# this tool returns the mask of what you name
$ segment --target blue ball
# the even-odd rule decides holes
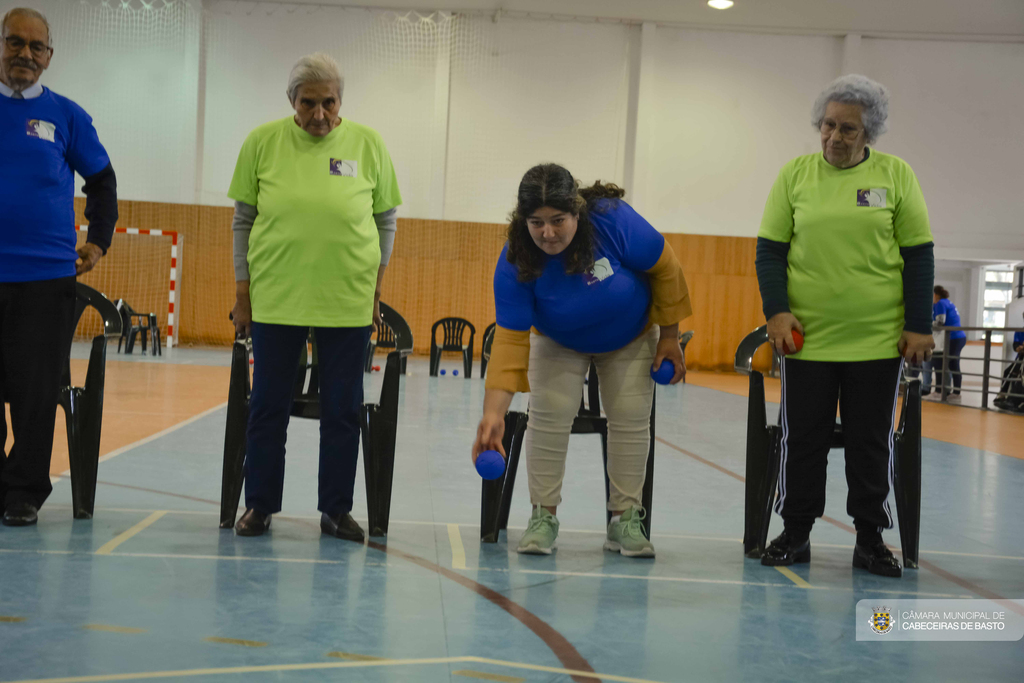
[[[452,374],[454,375],[452,376],[458,376],[459,372],[458,370],[453,370]]]
[[[475,465],[478,472],[481,477],[486,480],[491,480],[498,479],[504,473],[506,464],[504,459],[498,451],[490,450],[482,452],[478,457]]]
[[[442,376],[446,375],[446,370],[442,369],[440,371],[440,375]]]
[[[651,372],[651,376],[658,384],[667,385],[675,375],[675,368],[673,362],[665,358],[656,372],[652,367]]]

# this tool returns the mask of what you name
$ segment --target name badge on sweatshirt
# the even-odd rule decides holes
[[[46,121],[45,120],[26,120],[26,132],[28,136],[37,138],[51,142],[55,142],[55,134],[56,128],[55,124]]]
[[[330,175],[335,176],[356,177],[358,173],[358,166],[357,161],[330,158]]]
[[[886,207],[886,200],[887,190],[884,188],[873,188],[871,189],[861,189],[857,190],[857,206],[862,207],[878,207],[882,208]]]
[[[613,275],[613,270],[609,261],[606,257],[597,260],[589,273],[584,274],[584,280],[588,285],[592,285],[604,280]]]

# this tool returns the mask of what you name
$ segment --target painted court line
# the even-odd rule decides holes
[[[145,680],[253,673],[326,670],[337,669],[428,665],[435,664],[473,663],[571,676],[583,676],[589,679],[625,683],[660,683],[652,680],[516,662],[467,656],[458,657],[407,659],[385,659],[369,661],[322,662],[307,663],[178,670],[96,675],[39,679],[24,679],[16,681],[5,681],[0,683],[103,683],[115,681]]]
[[[228,402],[224,402],[183,421],[175,424],[161,431],[132,443],[119,448],[98,458],[99,463],[109,460],[133,449],[151,442],[208,416],[226,407]],[[70,469],[58,475],[51,475],[51,483],[56,483],[66,476],[70,476]]]
[[[123,627],[101,624],[85,624],[82,628],[87,630],[105,632],[125,634],[140,634],[147,633],[147,629]]]
[[[476,679],[490,681],[497,683],[526,683],[526,679],[518,677],[508,676],[468,670],[457,670],[450,673],[455,676],[459,676]]]
[[[6,616],[0,615],[0,623],[21,623],[27,621],[26,617]]]
[[[805,580],[787,567],[781,566],[776,566],[775,569],[788,578],[797,586],[803,588],[812,588],[812,586]]]
[[[249,647],[265,647],[269,644],[261,641],[257,641],[220,637],[207,637],[202,640],[208,642],[222,644],[228,644]]]
[[[126,531],[116,537],[99,548],[95,553],[97,555],[110,555],[113,550],[151,525],[165,515],[167,511],[155,511],[146,518]]]
[[[609,574],[593,572],[578,572],[547,570],[516,570],[510,573],[535,574],[592,578],[610,578],[632,580],[642,580],[656,582],[672,582],[748,586],[758,586],[778,588],[794,588],[798,586],[790,583],[770,582],[754,582],[738,580],[716,579],[708,579],[685,577],[645,576],[618,574]],[[901,595],[919,597],[952,598],[970,598],[975,596],[967,594],[953,594],[921,592],[910,590],[895,590],[864,588],[855,589],[850,588],[820,585],[813,585],[808,584],[806,588],[817,590],[831,591],[849,593],[875,593]]]
[[[461,537],[458,524],[447,524],[447,530],[452,552],[452,565],[453,569],[462,570],[466,569],[465,551]]]
[[[921,549],[920,554],[1015,561],[1024,562],[1024,556],[1017,556]],[[737,537],[723,537],[689,534],[654,533],[652,537],[662,539],[679,539],[712,542],[733,543],[737,544],[743,541]],[[397,520],[393,519],[388,522],[392,525],[430,526],[447,526],[451,523],[413,520]],[[95,512],[134,513],[152,513],[153,509],[110,507],[102,508],[96,507]],[[166,514],[175,515],[202,516],[218,516],[219,512],[213,511],[167,510]],[[607,530],[560,528],[559,534],[574,533],[596,535],[606,535]],[[285,520],[319,520],[321,516],[293,516],[276,514],[274,519]],[[854,545],[814,542],[815,547],[845,549],[852,550]],[[71,509],[71,506],[55,505],[47,505],[47,509]],[[479,524],[467,523],[458,523],[459,527],[479,528]],[[520,526],[508,526],[510,530],[525,530]],[[57,553],[72,554],[73,551],[47,551]],[[366,522],[366,518],[355,516],[355,520]]]

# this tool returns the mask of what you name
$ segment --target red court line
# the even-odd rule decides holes
[[[1024,616],[1024,608],[991,591],[947,571],[926,560],[919,560],[918,565],[925,568],[952,583],[988,599],[999,602],[1003,606]],[[741,482],[746,482],[744,477],[705,458],[684,449],[660,437],[656,437],[657,441],[691,458],[709,466]],[[856,534],[855,528],[828,516],[823,515],[822,520],[851,533]]]
[[[386,554],[398,557],[445,577],[475,592],[515,618],[528,628],[544,642],[559,659],[564,668],[580,671],[594,672],[592,666],[565,637],[547,623],[524,607],[495,591],[451,570],[447,569],[418,556],[367,539],[367,546]],[[576,675],[571,675],[572,680],[578,683],[601,683],[599,678]]]

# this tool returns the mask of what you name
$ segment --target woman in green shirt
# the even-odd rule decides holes
[[[776,508],[786,526],[762,556],[762,564],[773,566],[810,561],[809,534],[815,519],[824,514],[827,457],[838,404],[844,431],[848,493],[847,510],[858,532],[853,565],[883,576],[901,576],[901,566],[882,541],[881,530],[894,526],[887,499],[892,480],[896,402],[904,360],[919,362],[929,359],[933,343],[931,335],[931,293],[934,270],[933,247],[926,206],[917,179],[907,162],[869,147],[885,131],[888,108],[888,90],[864,76],[846,75],[829,84],[816,101],[811,122],[820,132],[822,152],[795,158],[784,166],[769,195],[758,236],[757,271],[770,342],[781,353],[794,348],[793,330],[806,336],[802,350],[783,359],[781,420],[783,429],[782,456]]]
[[[258,536],[269,528],[271,515],[281,510],[286,434],[300,354],[311,326],[316,331],[320,385],[320,461],[318,509],[322,512],[322,533],[362,542],[363,531],[350,515],[359,444],[363,361],[372,323],[380,324],[379,301],[382,281],[395,235],[394,213],[401,200],[390,156],[378,132],[339,116],[344,84],[336,63],[327,54],[319,53],[300,59],[291,72],[286,94],[296,114],[256,127],[243,142],[228,195],[236,202],[233,228],[235,239],[236,302],[232,313],[237,335],[252,334],[254,362],[245,465],[246,511],[235,527],[239,535]]]

